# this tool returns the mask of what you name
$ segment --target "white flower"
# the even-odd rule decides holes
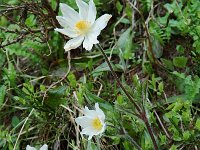
[[[65,51],[68,51],[72,49],[76,49],[78,47],[83,43],[83,47],[87,50],[91,50],[94,44],[100,43],[97,39],[100,33],[106,26],[109,20],[112,16],[108,14],[103,15],[95,21],[97,12],[96,13],[96,8],[94,3],[93,0],[89,0],[89,5],[83,1],[81,0],[76,0],[76,3],[79,9],[79,13],[67,5],[62,3],[60,3],[61,11],[63,15],[64,16],[58,16],[56,17],[59,23],[63,28],[62,29],[56,28],[55,31],[57,31],[65,35],[70,37],[72,39],[68,41],[64,47]]]
[[[39,150],[48,150],[48,145],[44,144]],[[26,150],[36,150],[36,148],[32,147],[29,145],[27,145]]]
[[[91,136],[97,135],[104,132],[106,127],[106,124],[104,122],[105,118],[105,114],[104,113],[99,107],[98,103],[96,103],[95,106],[96,110],[89,110],[87,106],[85,108],[83,111],[83,112],[85,116],[79,117],[75,119],[76,123],[82,127],[83,128],[81,132],[81,134],[89,135],[88,141],[89,140],[93,137]]]

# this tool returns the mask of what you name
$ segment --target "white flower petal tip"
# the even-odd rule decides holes
[[[48,150],[48,146],[49,145],[45,144],[38,150]],[[36,148],[34,147],[29,146],[31,145],[27,145],[26,148],[26,150],[36,150]]]
[[[76,37],[70,40],[66,43],[64,47],[65,51],[66,52],[72,49],[75,49],[81,45],[84,39],[84,37],[82,36],[78,36],[80,37]]]
[[[29,145],[27,145],[26,148],[26,150],[36,150],[36,148],[32,147]]]
[[[67,5],[63,3],[60,3],[60,5],[61,11],[63,16],[57,16],[56,18],[61,26],[64,28],[62,29],[56,29],[54,30],[71,38],[75,38],[80,36],[84,39],[80,42],[76,42],[78,41],[73,39],[68,41],[66,45],[64,47],[65,51],[70,51],[68,50],[74,49],[81,45],[83,41],[83,47],[88,51],[92,50],[94,44],[100,43],[97,39],[101,31],[102,30],[106,27],[108,22],[112,16],[113,15],[106,14],[102,16],[95,21],[97,12],[96,10],[95,3],[91,0],[90,0],[88,4],[86,3],[82,0],[76,0],[76,3],[79,9],[79,13]]]
[[[48,150],[48,146],[49,145],[45,144],[39,149],[42,150]]]
[[[81,134],[84,134],[89,136],[88,140],[90,140],[94,135],[98,135],[104,132],[106,128],[105,119],[105,115],[103,111],[99,108],[99,104],[97,102],[95,105],[95,109],[97,110],[89,110],[87,106],[85,108],[83,111],[84,112],[84,116],[76,118],[75,121],[78,124],[76,125],[80,125],[82,128]]]

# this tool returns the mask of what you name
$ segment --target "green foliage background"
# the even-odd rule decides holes
[[[47,142],[50,149],[78,149],[97,150],[100,143],[101,149],[113,149],[130,150],[137,149],[137,145],[145,150],[153,150],[153,145],[144,123],[135,114],[135,109],[113,79],[108,66],[98,48],[94,47],[91,52],[86,51],[81,47],[64,54],[63,45],[69,39],[54,31],[54,27],[48,11],[44,6],[43,0],[30,1],[26,0],[0,0],[0,150],[24,149],[28,144],[38,147]],[[200,100],[200,77],[200,0],[172,0],[168,1],[150,0],[135,0],[131,1],[115,0],[94,0],[99,16],[105,13],[109,13],[113,16],[108,25],[98,38],[122,83],[139,105],[145,109],[155,135],[159,148],[164,150],[193,149],[200,149]],[[87,142],[87,137],[81,136],[73,119],[81,115],[80,109],[86,105],[92,108],[97,101],[106,115],[107,128],[99,142],[97,138]],[[76,9],[78,9],[74,0],[60,0],[65,3]],[[57,0],[51,0],[50,5],[56,12],[57,6]],[[32,12],[35,9],[44,14],[46,18]],[[146,24],[151,44],[148,43],[148,35],[145,30],[144,22]],[[150,45],[155,56],[156,62],[149,50]],[[6,10],[26,5],[31,7],[25,7],[18,9]],[[55,15],[62,15],[60,11]]]

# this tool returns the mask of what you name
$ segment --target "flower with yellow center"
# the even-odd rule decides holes
[[[88,141],[89,140],[93,137],[92,136],[100,134],[104,132],[106,127],[106,125],[104,121],[105,120],[105,116],[104,112],[100,109],[98,103],[96,103],[95,105],[95,109],[97,110],[89,110],[87,106],[85,108],[83,111],[83,112],[85,116],[79,117],[75,119],[75,122],[83,128],[81,132],[81,134],[89,135]]]
[[[100,33],[106,26],[111,17],[111,15],[107,14],[102,15],[101,17],[96,20],[96,14],[97,14],[95,5],[93,1],[94,0],[89,0],[89,5],[83,1],[81,0],[76,0],[76,3],[79,9],[79,13],[67,5],[62,3],[60,5],[63,16],[58,16],[56,17],[59,23],[63,28],[62,29],[58,28],[54,29],[57,31],[65,35],[70,37],[72,39],[68,41],[64,47],[65,51],[68,51],[72,49],[76,49],[78,47],[83,43],[83,47],[87,50],[91,50],[94,44],[100,43],[97,39]]]
[[[48,150],[48,145],[44,144],[39,150]],[[36,148],[34,147],[29,146],[31,145],[27,145],[26,150],[36,150]]]

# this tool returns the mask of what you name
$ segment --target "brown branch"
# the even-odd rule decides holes
[[[58,14],[59,10],[59,8],[60,0],[56,0],[57,5],[56,6],[55,13]]]
[[[24,39],[24,37],[26,36],[22,35],[20,36],[11,42],[7,41],[9,42],[3,45],[0,45],[0,48],[4,48],[5,47],[16,43]]]
[[[111,64],[109,60],[108,59],[108,58],[100,44],[97,44],[106,61],[109,67],[112,74],[120,87],[125,94],[131,102],[131,104],[132,102],[139,114],[143,113],[142,112],[142,111],[140,107],[138,105],[134,100],[131,95],[130,95],[122,84],[120,80],[117,75],[113,69]]]
[[[146,117],[146,113],[144,112],[143,116],[143,120],[146,126],[150,136],[153,143],[154,147],[155,150],[159,150],[157,143],[154,136],[153,131],[149,122],[148,118]]]
[[[122,84],[117,75],[113,69],[111,64],[109,60],[108,59],[108,58],[100,44],[97,44],[100,50],[103,55],[105,60],[107,63],[112,74],[114,78],[117,82],[120,87],[125,94],[133,105],[134,105],[139,114],[140,119],[144,121],[142,122],[144,122],[146,126],[150,136],[153,143],[154,147],[155,150],[158,150],[158,146],[154,136],[153,131],[151,127],[148,119],[146,115],[146,111],[144,110],[143,112],[142,110],[139,106],[134,100],[133,98],[128,92]]]
[[[4,48],[5,47],[16,43],[24,39],[26,35],[34,33],[37,33],[42,32],[40,33],[44,32],[44,30],[47,32],[54,29],[55,28],[51,27],[44,29],[36,29],[25,31],[11,30],[5,29],[7,28],[0,27],[0,29],[5,31],[6,32],[18,34],[22,34],[20,36],[11,42],[7,41],[9,42],[3,45],[0,45],[0,48]]]
[[[49,3],[49,1],[47,0],[42,0],[42,4],[47,11],[48,11],[48,15],[51,16],[52,16],[52,25],[55,27],[60,27],[60,25],[57,20],[56,17],[56,15],[53,9]]]

